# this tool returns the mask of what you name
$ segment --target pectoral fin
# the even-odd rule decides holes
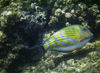
[[[74,50],[73,49],[72,53],[76,53],[80,48],[78,48]]]
[[[81,41],[79,42],[81,42],[86,39],[83,38],[79,40]]]

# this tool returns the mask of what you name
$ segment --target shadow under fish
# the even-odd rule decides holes
[[[86,49],[78,51],[78,53],[73,53],[75,54],[71,53],[67,54],[60,57],[54,58],[54,63],[56,68],[62,61],[65,61],[71,59],[76,59],[74,60],[79,59],[86,57],[89,52],[95,51],[95,49],[87,49],[85,50]]]

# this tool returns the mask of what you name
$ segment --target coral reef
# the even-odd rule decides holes
[[[100,31],[100,6],[99,1],[91,0],[86,0],[82,1],[78,0],[1,0],[0,3],[0,73],[84,73],[100,73]],[[92,39],[78,52],[74,54],[69,53],[64,55],[64,54],[53,52],[47,51],[44,55],[40,52],[43,51],[40,49],[43,41],[50,37],[53,33],[62,28],[70,25],[74,25],[75,24],[79,24],[84,26],[88,28],[94,35]]]

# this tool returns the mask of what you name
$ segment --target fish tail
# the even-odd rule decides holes
[[[34,46],[28,49],[31,51],[32,57],[32,58],[36,60],[40,60],[43,55],[44,57],[45,52],[46,52],[43,46],[37,45],[35,46]]]
[[[46,51],[44,47],[42,46],[40,47],[41,51],[41,55],[43,56],[44,55]]]

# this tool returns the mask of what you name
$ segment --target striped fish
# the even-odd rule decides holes
[[[73,25],[63,28],[60,30],[56,32],[49,38],[45,41],[44,40],[43,45],[44,49],[53,51],[66,52],[73,51],[71,52],[76,52],[76,51],[87,43],[93,35],[87,28],[80,25]]]

